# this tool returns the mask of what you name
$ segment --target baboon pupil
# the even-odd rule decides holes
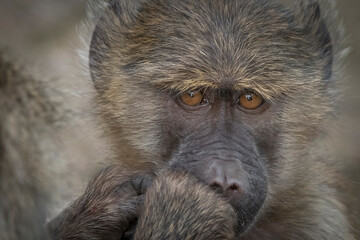
[[[249,101],[249,102],[253,100],[253,98],[252,94],[247,94],[246,97],[247,101]]]

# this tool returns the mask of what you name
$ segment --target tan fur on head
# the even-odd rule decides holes
[[[109,132],[119,143],[116,147],[123,153],[121,145],[133,146],[136,152],[141,152],[148,162],[159,155],[157,151],[163,140],[158,122],[165,117],[164,107],[164,97],[171,91],[182,92],[202,88],[218,89],[223,88],[238,90],[253,89],[263,96],[267,101],[276,103],[287,98],[297,105],[283,112],[297,111],[306,118],[310,125],[318,125],[320,120],[331,110],[333,91],[333,67],[328,68],[326,64],[332,64],[332,54],[322,59],[320,49],[321,41],[328,41],[321,16],[316,13],[305,16],[301,15],[307,8],[307,4],[302,4],[294,14],[291,10],[277,13],[277,5],[269,2],[241,1],[224,2],[220,1],[198,1],[195,8],[187,8],[187,1],[156,3],[149,1],[127,8],[128,1],[119,1],[114,6],[107,5],[103,11],[103,18],[99,17],[90,49],[90,68],[93,80],[98,93],[99,110],[106,119]],[[219,20],[205,25],[207,11],[212,11],[219,16]],[[308,16],[317,20],[309,28],[306,24]],[[306,101],[307,96],[312,96],[316,106]],[[143,118],[145,112],[157,113]],[[289,119],[289,121],[297,125],[298,119]],[[136,119],[136,126],[127,119]],[[320,29],[318,34],[314,34],[315,29]],[[257,12],[256,8],[262,8],[261,12]],[[318,107],[326,111],[317,111]],[[241,12],[234,11],[239,8]],[[227,4],[233,5],[227,8]]]

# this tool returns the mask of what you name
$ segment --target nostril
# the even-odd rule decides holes
[[[222,193],[223,191],[223,185],[216,181],[214,181],[210,184],[210,188],[219,193]]]
[[[227,189],[227,191],[236,192],[240,192],[241,190],[240,186],[238,184],[234,183],[230,185]]]
[[[225,194],[226,196],[232,204],[238,202],[242,197],[243,199],[244,194],[244,190],[240,184],[241,183],[235,182],[231,183],[233,184],[228,185],[225,191]]]

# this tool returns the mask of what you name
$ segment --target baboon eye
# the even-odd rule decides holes
[[[250,92],[245,92],[240,96],[238,101],[239,105],[246,109],[251,110],[257,109],[257,108],[261,106],[263,102],[263,98],[255,93],[248,91]]]
[[[185,104],[189,106],[196,106],[200,105],[203,101],[204,97],[204,94],[200,91],[191,91],[183,93],[180,96],[180,100]]]

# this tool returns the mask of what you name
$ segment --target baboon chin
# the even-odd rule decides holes
[[[92,79],[97,92],[97,109],[115,150],[114,162],[122,166],[121,171],[109,172],[97,179],[80,199],[63,212],[53,225],[57,238],[75,236],[79,239],[112,239],[127,233],[140,214],[145,191],[136,191],[136,185],[128,185],[150,174],[147,184],[160,177],[165,170],[174,169],[186,172],[227,200],[237,215],[236,234],[239,239],[328,239],[354,239],[343,201],[336,187],[338,180],[327,163],[328,157],[317,148],[317,139],[323,131],[324,122],[333,112],[336,75],[334,71],[336,48],[333,38],[337,33],[330,32],[322,10],[316,1],[300,1],[291,10],[271,1],[251,0],[148,0],[138,1],[114,0],[108,2],[94,29],[89,52],[89,65]],[[165,218],[169,233],[176,219]],[[165,204],[165,208],[173,209],[177,202],[173,199]],[[189,185],[189,198],[194,190]],[[141,224],[147,224],[145,220],[140,217]]]

